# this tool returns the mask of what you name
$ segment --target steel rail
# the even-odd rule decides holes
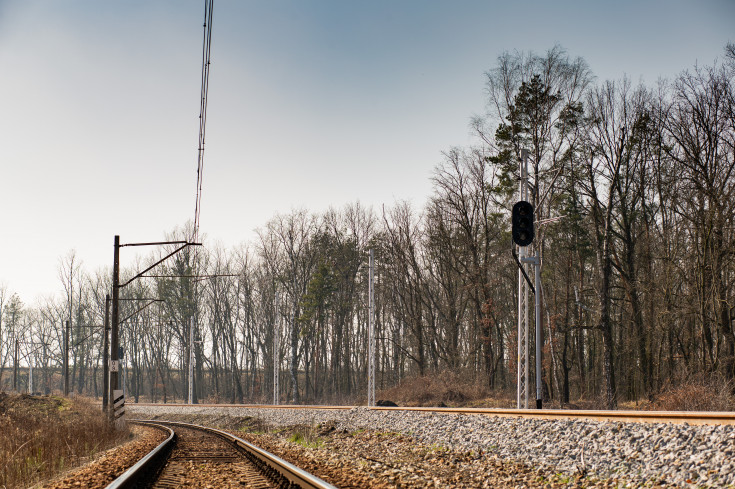
[[[399,407],[387,407],[377,406],[368,408],[372,410],[395,411],[412,411],[455,414],[469,414],[490,416],[531,418],[555,420],[562,419],[583,419],[601,421],[635,422],[644,423],[662,423],[700,425],[735,425],[735,412],[670,411],[607,410],[573,410],[551,409],[536,410],[530,409],[479,408]],[[359,406],[294,405],[234,404],[195,404],[196,407],[238,408],[257,409],[284,409],[301,410],[305,409],[328,410],[349,410]],[[195,405],[168,403],[164,404],[156,403],[140,403],[136,404],[127,404],[127,406],[193,407]]]
[[[391,407],[376,407],[370,409],[381,410],[416,411],[442,413],[475,414],[503,417],[518,417],[553,420],[566,419],[581,419],[601,421],[650,423],[662,423],[700,425],[735,425],[735,412],[699,412],[677,411],[593,410],[573,410],[551,409],[536,410],[516,409],[459,408]]]
[[[188,423],[158,420],[154,421],[138,420],[130,420],[130,422],[142,424],[156,424],[177,426],[204,431],[221,437],[243,450],[249,453],[269,467],[280,474],[292,483],[303,489],[337,489],[335,486],[301,469],[269,452],[266,451],[230,433],[213,428]]]
[[[129,469],[127,470],[106,487],[106,489],[124,489],[136,487],[140,482],[166,460],[168,455],[173,447],[176,437],[175,432],[170,428],[154,422],[146,422],[145,425],[157,428],[169,433],[168,438],[161,443]]]
[[[358,407],[365,407],[363,406],[347,406],[325,405],[293,405],[287,404],[283,405],[263,404],[218,404],[200,403],[194,404],[170,402],[164,403],[148,403],[141,402],[128,405],[143,406],[178,407],[228,407],[262,409],[310,409],[333,410],[349,410]]]

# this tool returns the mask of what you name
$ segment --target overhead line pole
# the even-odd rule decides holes
[[[368,363],[368,407],[375,407],[375,325],[374,288],[374,251],[371,247],[369,254],[369,316]]]
[[[13,386],[13,390],[18,393],[18,388],[19,354],[19,340],[16,333],[15,337],[14,354],[14,365]]]
[[[193,386],[194,364],[194,315],[192,315],[190,319],[189,338],[189,362],[188,369],[188,404],[193,404]]]
[[[279,405],[279,383],[280,363],[279,346],[280,324],[280,294],[276,291],[275,298],[274,327],[273,354],[274,396],[274,405]]]
[[[119,261],[120,239],[118,234],[114,238],[113,276],[112,281],[112,297],[111,301],[112,307],[110,349],[110,363],[109,398],[111,406],[114,406],[115,400],[114,394],[119,386],[119,291],[120,287],[119,280]],[[109,412],[111,417],[115,416],[112,407]]]
[[[110,405],[114,407],[115,401],[114,393],[120,386],[119,330],[120,324],[119,313],[120,289],[128,285],[135,280],[143,276],[152,269],[188,246],[201,246],[201,243],[196,243],[184,241],[171,241],[136,243],[120,244],[120,236],[115,234],[114,241],[113,270],[112,285],[112,297],[111,302],[112,306],[110,352],[110,380],[109,391],[111,395],[109,396]],[[138,246],[149,246],[166,245],[168,244],[180,244],[182,245],[170,253],[124,283],[120,283],[120,272],[119,255],[121,247]],[[114,409],[110,409],[110,414],[113,415]]]
[[[29,367],[28,378],[28,394],[33,394],[33,357],[40,347],[47,347],[48,343],[40,342],[26,341],[20,342],[17,337],[15,341],[16,352],[15,354],[19,360],[15,364],[18,365],[20,356],[19,347],[21,344],[27,347],[36,347],[26,350],[25,357],[27,359]]]
[[[68,396],[70,391],[69,378],[69,361],[70,339],[70,322],[68,319],[65,326],[64,341],[63,371],[64,379],[64,396]]]
[[[103,354],[103,399],[102,403],[103,411],[106,411],[108,407],[109,389],[110,380],[109,379],[109,342],[110,320],[110,305],[111,299],[109,294],[106,294],[105,301],[104,333]]]
[[[32,354],[29,354],[29,366],[28,387],[28,393],[29,395],[33,395],[33,359]]]

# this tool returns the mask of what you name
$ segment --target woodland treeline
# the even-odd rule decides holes
[[[233,402],[269,402],[273,397],[273,369],[279,368],[282,402],[314,403],[367,398],[368,250],[374,250],[378,389],[394,386],[406,378],[449,370],[496,393],[514,391],[517,338],[517,267],[511,255],[510,209],[517,198],[521,150],[529,150],[529,182],[537,223],[532,251],[542,259],[544,389],[551,400],[598,399],[601,405],[614,408],[619,401],[646,398],[695,375],[732,381],[735,374],[734,293],[735,141],[735,45],[727,45],[723,62],[688,68],[675,79],[651,85],[596,80],[585,61],[555,47],[543,54],[506,52],[486,74],[487,113],[472,120],[477,145],[448,149],[432,175],[433,191],[422,209],[401,201],[377,210],[356,203],[315,214],[303,208],[271,218],[248,244],[229,250],[205,239],[203,248],[188,248],[122,290],[121,298],[162,298],[121,324],[127,393],[133,398],[168,402],[185,398],[190,324],[194,317],[195,397]],[[75,392],[102,396],[102,323],[111,281],[110,269],[87,273],[73,251],[59,261],[60,295],[30,306],[5,287],[0,298],[0,387],[10,389],[15,338],[19,338],[20,365],[33,364],[36,390],[60,390],[64,323],[70,321],[70,376]],[[162,249],[133,263],[124,260],[123,281],[174,249]],[[141,301],[122,301],[121,319],[135,313]],[[169,239],[187,239],[192,230],[186,227],[170,232]],[[280,348],[274,353],[274,334],[278,334]]]

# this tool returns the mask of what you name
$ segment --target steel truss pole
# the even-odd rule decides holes
[[[517,408],[520,409],[524,407],[523,395],[525,391],[524,385],[525,381],[523,363],[524,355],[524,336],[523,319],[524,308],[523,301],[524,285],[522,272],[519,268],[518,275],[518,290],[517,329]],[[523,252],[520,250],[521,256]]]
[[[525,262],[526,252],[526,247],[519,247],[519,256],[522,269],[518,271],[518,345],[517,368],[517,409],[528,409],[529,391],[529,346],[528,315],[528,287],[524,279],[523,272],[527,266]],[[527,167],[528,151],[524,149],[522,152],[520,166],[519,200],[527,200],[528,196]]]

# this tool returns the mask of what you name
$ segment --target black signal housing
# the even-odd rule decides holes
[[[526,201],[517,201],[512,208],[512,236],[513,242],[519,246],[524,247],[529,245],[533,242],[534,236],[534,209],[533,205]]]

